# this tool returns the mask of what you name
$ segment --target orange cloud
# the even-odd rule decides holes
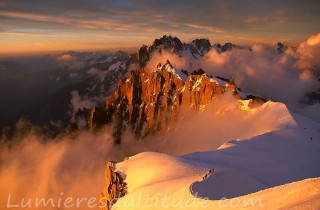
[[[310,37],[307,41],[301,43],[298,48],[299,58],[296,63],[296,66],[301,69],[311,69],[317,66],[319,67],[320,65],[320,53],[319,55],[320,49],[320,33]]]

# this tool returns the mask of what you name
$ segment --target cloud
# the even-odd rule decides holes
[[[157,52],[152,53],[150,61],[147,62],[146,69],[147,69],[152,72],[152,71],[156,70],[156,66],[160,63],[163,65],[168,60],[173,63],[175,68],[178,69],[190,69],[190,64],[196,60],[190,55],[186,56],[180,56],[176,54],[171,53],[166,51],[162,51],[161,53]]]
[[[70,55],[68,54],[64,54],[66,55],[62,55],[56,59],[59,61],[62,62],[67,62],[75,59]]]
[[[287,103],[296,103],[307,91],[312,90],[319,85],[315,76],[306,70],[296,69],[294,65],[297,58],[287,54],[280,54],[272,47],[261,45],[254,45],[251,47],[252,51],[237,49],[222,54],[218,54],[215,52],[211,52],[204,57],[198,65],[207,70],[209,74],[213,74],[215,76],[222,76],[228,78],[233,79],[237,85],[246,91],[252,92],[260,95],[263,97],[276,101],[281,101]]]
[[[296,62],[296,66],[301,69],[306,69],[313,70],[318,75],[320,75],[320,33],[310,37],[309,39],[304,42],[302,42],[299,46],[297,51],[299,54],[298,60]]]
[[[86,42],[98,38],[97,34],[102,34],[125,37],[123,40],[132,39],[133,36],[148,36],[149,40],[164,33],[178,35],[185,39],[189,39],[197,37],[209,37],[216,41],[226,41],[231,35],[234,39],[229,41],[237,42],[247,40],[255,40],[259,36],[263,42],[277,41],[276,39],[282,39],[298,41],[301,37],[316,33],[319,28],[316,22],[320,17],[315,8],[319,8],[319,2],[307,0],[302,3],[298,0],[290,1],[254,1],[248,0],[241,2],[234,0],[229,0],[224,2],[203,0],[200,3],[188,0],[182,3],[178,1],[171,2],[167,1],[162,2],[141,0],[116,2],[92,0],[89,7],[87,1],[78,1],[72,0],[67,2],[59,0],[54,2],[33,0],[27,2],[20,0],[12,1],[4,0],[0,9],[0,23],[5,31],[21,31],[25,33],[48,34],[55,35],[54,38],[47,37],[47,43],[51,41],[56,42],[56,35],[64,39],[64,43],[75,42],[74,38],[66,40],[65,35],[73,35],[88,34],[79,41]],[[144,39],[132,40],[137,45],[143,44]]]
[[[96,68],[91,68],[85,73],[93,75],[98,75],[102,73],[102,71]]]
[[[124,146],[114,146],[110,128],[105,128],[102,132],[95,134],[88,132],[82,132],[74,136],[69,135],[54,139],[43,139],[39,136],[34,134],[25,135],[19,139],[20,143],[15,145],[10,149],[0,148],[0,157],[1,161],[0,170],[0,199],[4,202],[0,204],[1,208],[6,208],[9,194],[11,197],[11,205],[21,204],[21,199],[32,200],[32,209],[43,209],[43,205],[38,208],[34,208],[34,202],[36,198],[53,199],[56,206],[59,198],[63,201],[68,197],[84,199],[79,209],[91,209],[86,206],[86,201],[91,198],[98,198],[103,186],[105,165],[108,160],[115,160],[120,161],[124,158],[124,154],[137,153],[133,152],[136,148],[133,142],[124,142]],[[51,206],[49,205],[48,209],[57,209]],[[97,206],[100,203],[94,202]],[[19,210],[25,208],[15,208]],[[63,207],[59,209],[67,209]]]
[[[64,54],[56,58],[59,63],[60,67],[70,69],[79,69],[84,67],[85,65],[85,61],[81,59],[80,59],[75,55],[74,55],[67,53],[68,54]]]

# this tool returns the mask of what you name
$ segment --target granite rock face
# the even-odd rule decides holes
[[[115,172],[115,164],[113,161],[109,161],[106,168],[105,175],[105,182],[103,190],[100,195],[100,201],[102,201],[100,205],[102,207],[101,210],[107,210],[111,209],[112,205],[114,205],[117,201],[120,198],[127,194],[127,185],[124,181],[123,177],[118,173],[120,172]]]
[[[174,129],[180,113],[185,110],[201,111],[210,102],[216,97],[227,91],[233,91],[236,95],[236,87],[230,83],[220,80],[225,84],[219,84],[220,79],[208,77],[203,70],[198,70],[196,74],[188,75],[183,71],[174,70],[169,62],[164,65],[162,65],[155,71],[141,70],[131,71],[128,76],[120,81],[112,93],[107,99],[104,107],[94,107],[87,116],[89,128],[98,128],[107,124],[112,124],[113,128],[113,134],[117,143],[120,143],[122,132],[129,128],[139,139],[154,133]]]

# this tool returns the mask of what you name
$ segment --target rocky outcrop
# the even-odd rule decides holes
[[[138,52],[138,60],[140,67],[144,67],[147,61],[149,61],[150,58],[152,53],[157,50],[158,51],[161,53],[163,49],[164,50],[174,53],[179,53],[182,49],[184,45],[183,44],[180,40],[179,38],[165,35],[164,34],[161,38],[157,39],[156,38],[152,44],[153,45],[147,46],[145,45],[141,47],[139,51]]]
[[[143,45],[139,50],[137,56],[139,65],[141,66],[139,67],[144,67],[147,62],[148,60],[149,62],[151,52],[150,51],[149,47],[145,45]]]
[[[113,161],[109,161],[106,168],[105,175],[105,183],[103,189],[103,190],[100,195],[100,202],[101,202],[100,206],[102,207],[101,210],[110,210],[113,204],[114,205],[117,201],[117,200],[127,194],[127,185],[124,181],[123,177],[117,172],[113,171],[115,170],[115,164]]]
[[[308,92],[302,99],[301,102],[305,104],[311,105],[313,104],[320,103],[320,89],[318,89],[316,90]]]
[[[189,44],[185,44],[184,50],[188,50],[190,51],[192,55],[197,55],[204,56],[211,48],[211,44],[209,40],[207,39],[195,39]]]
[[[276,49],[279,53],[284,53],[287,49],[288,51],[288,46],[287,46],[281,42],[278,42],[275,47]]]
[[[217,52],[221,53],[232,50],[234,48],[240,48],[240,47],[234,44],[230,43],[225,43],[224,45],[218,44],[214,44],[213,46],[217,51]]]
[[[157,39],[155,39],[153,43],[150,47],[150,50],[153,51],[157,49],[164,49],[171,52],[177,52],[181,51],[183,47],[183,43],[181,42],[179,38],[165,35],[164,34],[161,38]]]

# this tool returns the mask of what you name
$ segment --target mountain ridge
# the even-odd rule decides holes
[[[92,109],[79,111],[77,115],[78,118],[84,117],[87,122],[88,128],[92,129],[102,127],[103,125],[112,124],[114,129],[113,134],[117,143],[121,143],[121,136],[124,131],[128,129],[132,131],[138,138],[142,138],[150,134],[171,130],[175,128],[180,113],[186,110],[195,111],[201,111],[215,98],[227,92],[231,91],[233,95],[239,99],[250,99],[250,106],[255,106],[264,103],[264,99],[243,92],[229,81],[222,78],[209,76],[202,70],[195,71],[196,73],[189,75],[187,71],[175,70],[169,60],[167,63],[158,67],[155,71],[150,71],[146,69],[131,71],[128,76],[120,80],[115,89],[106,100],[104,107],[95,107]]]
[[[146,63],[150,60],[152,53],[157,52],[162,53],[163,50],[173,53],[178,54],[184,51],[189,51],[194,58],[203,57],[210,49],[214,48],[218,53],[222,53],[231,50],[236,47],[239,47],[236,45],[228,42],[223,45],[217,43],[217,44],[212,45],[209,39],[200,38],[195,39],[188,43],[183,43],[179,38],[169,35],[163,35],[163,36],[154,40],[150,46],[144,45],[141,47],[137,53],[137,59],[141,68],[145,67]]]

